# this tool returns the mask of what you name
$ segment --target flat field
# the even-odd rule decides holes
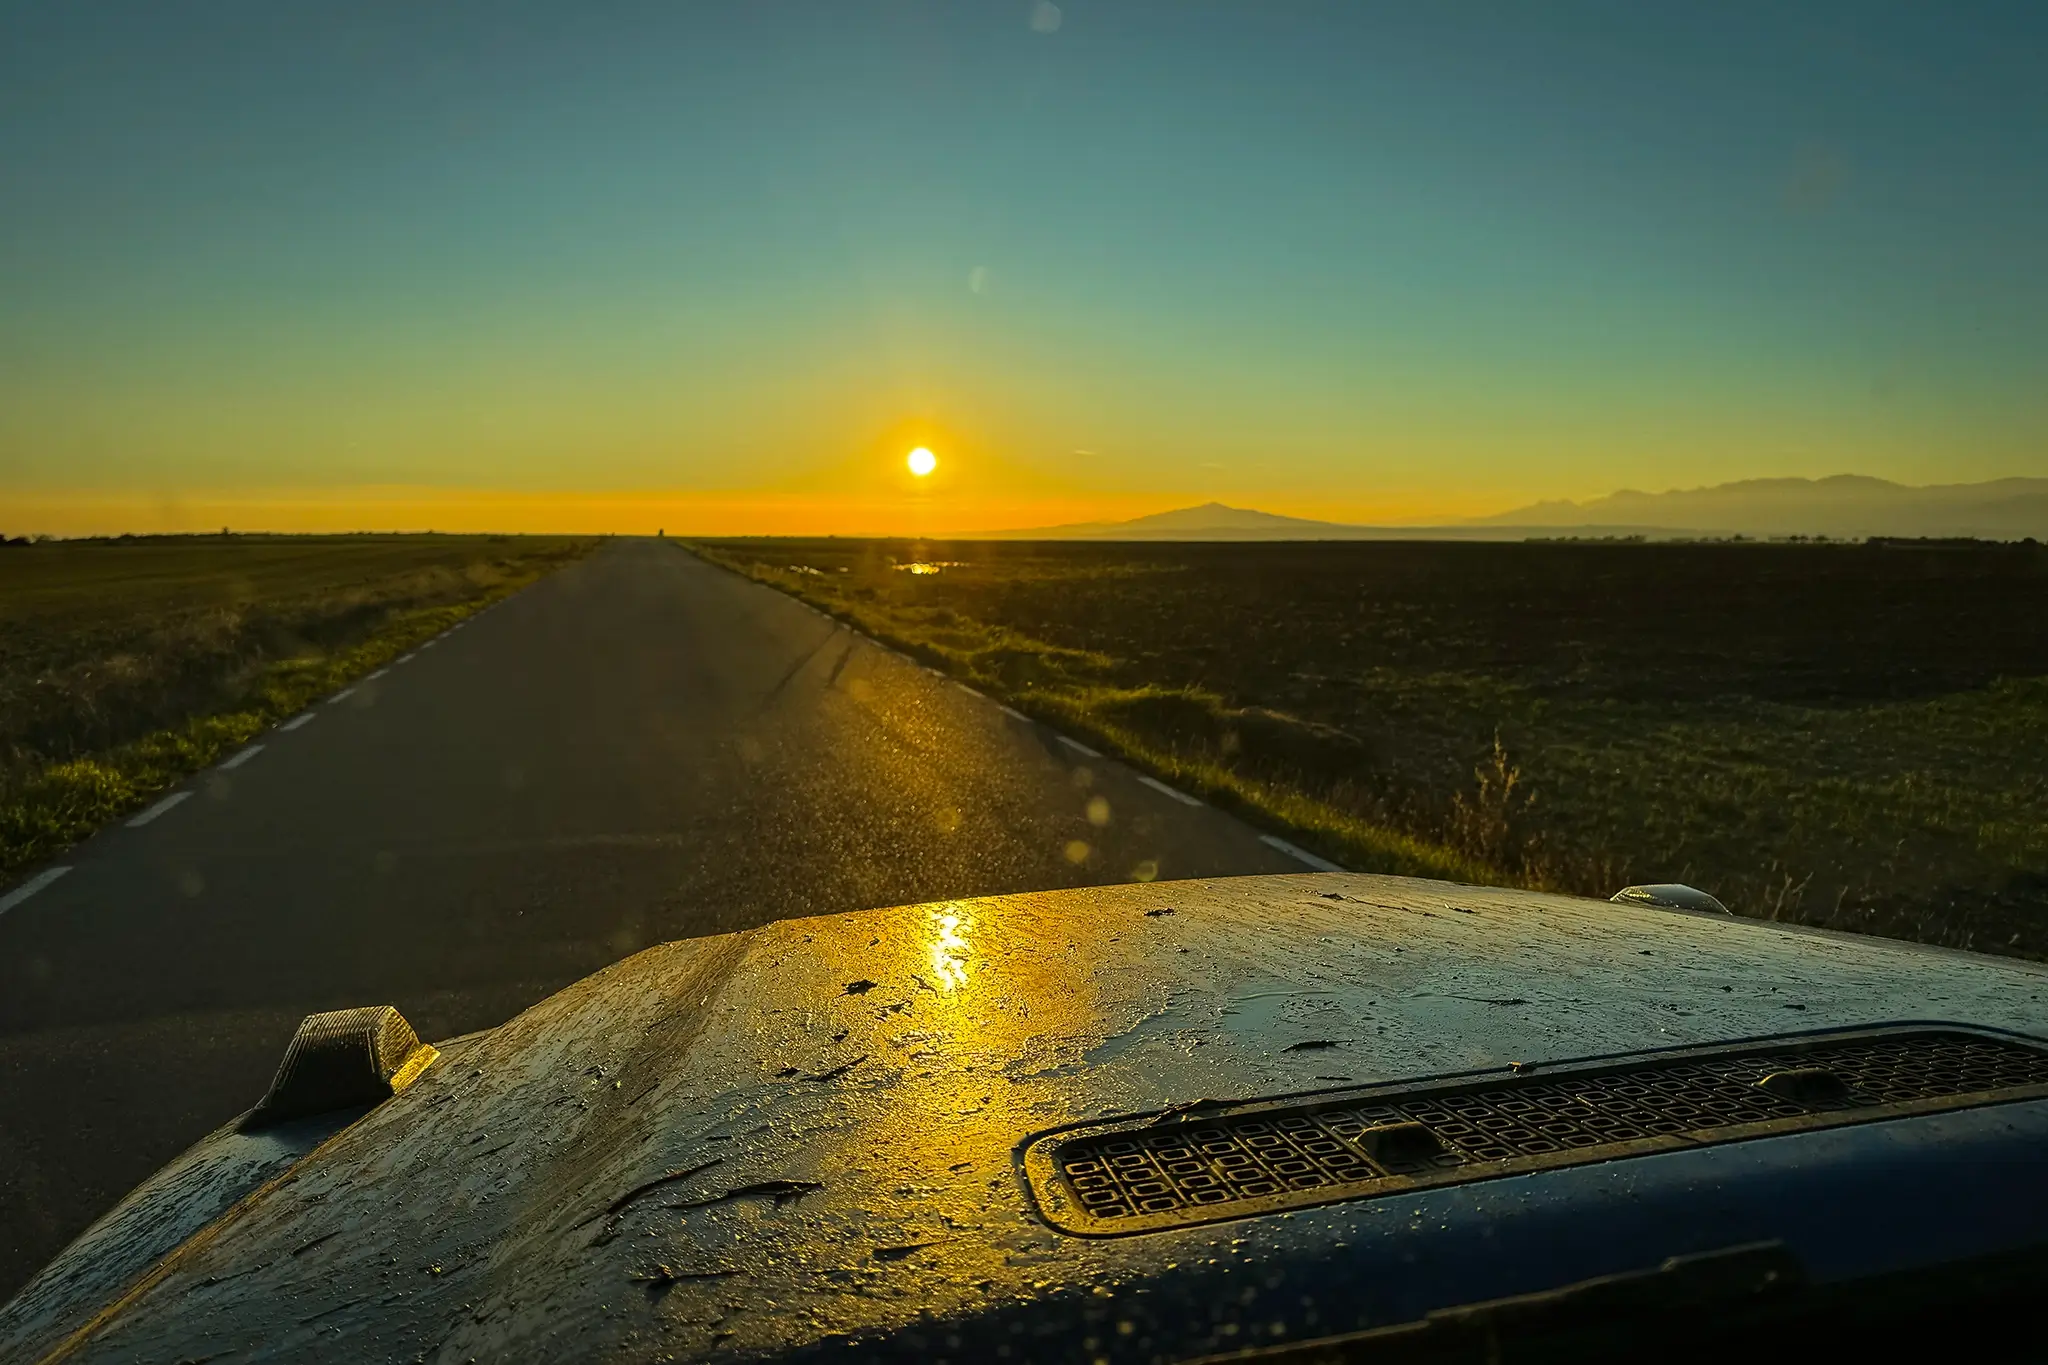
[[[1967,544],[1763,545],[1340,543],[1238,544],[927,543],[837,540],[698,541],[698,553],[805,599],[1028,711],[1087,736],[1348,866],[1606,894],[1629,882],[1685,881],[1712,891],[1741,913],[2037,957],[2048,949],[2048,547]]]
[[[0,874],[62,848],[302,706],[584,551],[595,542],[555,537],[349,535],[345,536],[189,536],[60,541],[0,546]]]

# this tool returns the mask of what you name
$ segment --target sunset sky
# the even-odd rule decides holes
[[[930,3],[63,4],[0,0],[0,530],[68,533],[213,527],[932,532],[1122,517],[1208,500],[1344,521],[1441,521],[1538,500],[1768,476],[1862,472],[1919,484],[2048,473],[2048,11],[2042,4],[1521,3],[1102,0]],[[920,444],[939,457],[927,480],[903,463]]]

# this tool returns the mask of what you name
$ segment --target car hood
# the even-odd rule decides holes
[[[1915,1018],[2042,1033],[2048,973],[2030,964],[1705,914],[1385,877],[1333,874],[1126,886],[957,901],[800,920],[652,948],[564,989],[501,1027],[441,1044],[442,1057],[414,1086],[351,1122],[246,1134],[225,1128],[136,1192],[0,1312],[0,1355],[126,1361],[321,1357],[370,1360],[589,1359],[800,1352],[912,1340],[940,1355],[974,1323],[1066,1323],[1056,1354],[1136,1349],[1117,1296],[1172,1281],[1185,1301],[1261,1291],[1252,1270],[1290,1238],[1339,1247],[1416,1231],[1441,1205],[1379,1201],[1118,1239],[1072,1238],[1040,1217],[1018,1167],[1021,1143],[1061,1124],[1190,1104]],[[1178,1337],[1145,1318],[1140,1336],[1154,1355],[1237,1344],[1205,1306]],[[1493,1289],[1540,1284],[1564,1268],[1480,1260]],[[1497,1189],[1488,1238],[1513,1239],[1516,1213]],[[1316,1325],[1283,1304],[1272,1328],[1300,1333]],[[1590,1257],[1634,1255],[1617,1230]]]

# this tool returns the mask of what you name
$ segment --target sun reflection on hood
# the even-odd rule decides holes
[[[961,933],[963,926],[971,929],[971,922],[942,909],[933,913],[936,931],[930,947],[929,956],[937,987],[943,991],[951,991],[966,985],[968,960],[972,949]]]

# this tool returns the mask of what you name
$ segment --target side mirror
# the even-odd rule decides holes
[[[1626,887],[1609,898],[1613,902],[1686,910],[1732,914],[1723,903],[1710,894],[1683,884],[1646,884]]]

